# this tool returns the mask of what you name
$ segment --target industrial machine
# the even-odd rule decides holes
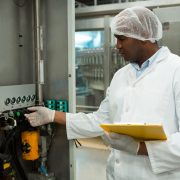
[[[116,71],[128,63],[124,60],[124,59],[114,47],[110,48],[110,54],[111,58],[110,61],[111,67],[109,75],[106,73],[106,69],[104,69],[105,53],[103,48],[94,48],[78,50],[76,52],[76,86],[77,106],[77,111],[91,112],[92,111],[96,110],[100,103],[104,98],[106,88],[104,83],[105,79],[104,77],[109,76],[110,80],[111,79]]]
[[[68,68],[68,61],[72,60],[72,53],[68,53],[73,49],[68,41],[72,41],[72,36],[73,28],[71,27],[74,7],[74,2],[63,0],[59,1],[53,0],[1,0],[0,5],[1,9],[0,14],[0,23],[1,21],[0,34],[1,39],[0,46],[0,179],[19,180],[39,180],[70,179],[69,152],[69,143],[67,139],[64,127],[53,125],[47,125],[35,128],[30,126],[29,122],[25,118],[24,114],[29,113],[27,108],[33,106],[43,106],[45,101],[49,99],[64,100],[69,100],[68,87],[68,78],[71,81],[73,74]],[[61,102],[57,102],[57,107],[60,111],[68,108],[62,108]]]
[[[46,126],[40,128],[36,128],[32,127],[26,119],[24,114],[30,113],[27,108],[35,105],[36,100],[35,89],[35,84],[27,84],[25,85],[3,86],[0,87],[0,131],[2,134],[2,141],[0,147],[0,167],[1,169],[0,174],[0,178],[8,177],[12,179],[18,179],[18,176],[24,180],[39,179],[46,179],[51,180],[55,179],[54,175],[49,173],[47,170],[47,152],[50,145],[42,145],[40,139],[42,137],[50,139],[52,135],[52,131],[48,130]],[[27,171],[25,167],[27,163],[23,163],[23,161],[28,161],[31,165],[31,169]]]

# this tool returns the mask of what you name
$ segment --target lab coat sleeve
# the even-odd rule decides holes
[[[167,172],[173,170],[180,169],[180,128],[179,131],[170,135],[167,141],[146,141],[147,150],[148,150],[149,157],[153,172],[156,174]],[[178,127],[179,129],[180,125],[180,68],[177,68],[177,69],[174,76],[173,85],[173,90],[175,102],[176,111],[178,122],[177,121]]]
[[[109,122],[109,89],[108,89],[106,94],[106,98],[102,101],[100,106],[98,110],[95,112],[87,114],[83,113],[66,113],[66,125],[67,137],[68,139],[85,138],[94,137],[103,135],[103,131],[101,127],[100,128],[100,124]]]

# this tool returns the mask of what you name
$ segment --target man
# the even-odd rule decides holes
[[[180,180],[180,135],[179,131],[180,117],[180,57],[171,53],[167,47],[158,47],[157,42],[162,36],[162,26],[156,15],[149,10],[143,7],[135,7],[125,9],[113,18],[111,26],[112,32],[117,39],[117,48],[125,59],[131,63],[116,72],[107,91],[106,97],[101,104],[98,111],[89,114],[79,113],[75,114],[69,113],[64,113],[51,110],[44,107],[34,107],[29,110],[36,111],[26,116],[32,126],[36,126],[52,122],[62,124],[66,124],[67,134],[68,139],[92,137],[103,135],[112,147],[111,153],[108,159],[107,170],[107,180],[166,180]],[[131,137],[113,133],[104,135],[103,131],[99,125],[103,123],[122,123],[162,123],[168,138],[167,141],[155,141],[137,142]]]

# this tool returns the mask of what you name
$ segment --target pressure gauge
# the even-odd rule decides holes
[[[11,100],[11,104],[14,104],[16,102],[16,98],[14,96]]]
[[[26,102],[29,102],[31,98],[31,96],[29,94],[26,98]]]
[[[10,98],[7,98],[4,103],[5,103],[6,106],[10,104],[11,100]]]
[[[35,95],[31,95],[31,101],[34,101],[36,96]]]
[[[20,95],[16,100],[17,105],[19,102],[20,104],[21,99]]]
[[[26,96],[24,96],[21,98],[21,102],[24,103],[26,99]]]

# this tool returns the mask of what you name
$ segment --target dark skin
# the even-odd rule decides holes
[[[141,41],[133,38],[122,36],[124,35],[115,35],[115,36],[117,40],[116,48],[117,48],[126,61],[138,63],[139,67],[147,60],[159,50],[159,46],[155,43],[153,43],[150,41]],[[148,156],[148,152],[146,146],[144,142],[140,142],[138,153],[138,155],[144,155]]]
[[[141,41],[133,38],[122,36],[124,35],[118,36],[120,35],[115,35],[117,42],[116,47],[122,55],[126,61],[135,62],[141,67],[142,64],[147,60],[154,54],[158,51],[159,47],[156,43],[153,43],[149,41]]]

